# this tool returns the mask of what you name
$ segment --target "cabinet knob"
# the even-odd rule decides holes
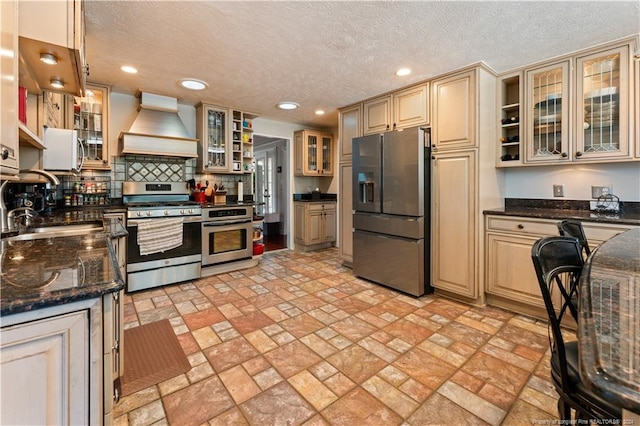
[[[561,155],[564,159],[565,158],[569,156],[568,155],[566,152],[562,152]]]
[[[1,157],[4,160],[8,159],[9,155],[9,150],[6,148],[2,148]]]
[[[393,123],[393,128],[396,129],[396,123]]]
[[[575,155],[576,157],[580,157],[584,154],[580,151],[577,151]]]
[[[391,128],[390,127],[387,123],[386,128],[387,129]]]
[[[517,227],[519,229],[524,229],[524,225],[522,224],[518,224]]]

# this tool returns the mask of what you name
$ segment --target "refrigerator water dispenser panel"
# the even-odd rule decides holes
[[[358,173],[358,181],[359,195],[359,199],[362,204],[370,204],[374,203],[375,199],[374,194],[374,188],[373,173],[362,173]]]

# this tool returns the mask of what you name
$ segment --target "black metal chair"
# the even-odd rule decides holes
[[[563,220],[557,224],[558,229],[561,236],[570,236],[578,239],[585,253],[585,257],[590,255],[591,251],[582,224],[579,220],[567,219]]]
[[[549,336],[551,351],[551,374],[554,385],[559,396],[558,405],[559,416],[563,420],[571,420],[571,409],[576,411],[575,419],[621,419],[621,408],[612,405],[603,398],[589,390],[581,380],[579,370],[578,342],[574,341],[565,343],[560,325],[566,312],[570,313],[574,320],[578,322],[577,307],[573,302],[584,263],[581,245],[577,238],[562,236],[541,238],[533,245],[531,255],[548,316],[550,332]]]

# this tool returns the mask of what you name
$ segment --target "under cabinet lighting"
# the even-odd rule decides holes
[[[62,80],[58,79],[51,79],[50,81],[50,85],[55,88],[60,89],[64,88],[64,84]]]
[[[280,109],[287,110],[291,110],[296,109],[300,106],[297,103],[288,101],[286,101],[278,103],[277,107]]]
[[[410,74],[411,72],[412,71],[408,68],[402,68],[396,71],[396,73],[397,76],[406,76]]]
[[[50,53],[41,53],[40,56],[40,61],[46,64],[51,65],[56,65],[58,61],[56,56]]]
[[[190,79],[184,79],[180,80],[180,85],[185,88],[192,90],[201,90],[205,89],[208,85],[207,83],[201,80],[188,78]]]
[[[132,66],[125,65],[120,68],[123,72],[124,72],[132,74],[136,74],[138,71],[136,68]]]
[[[320,109],[319,109],[315,111],[315,114],[318,115],[324,115],[325,113],[325,111]]]

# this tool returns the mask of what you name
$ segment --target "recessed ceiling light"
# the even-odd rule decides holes
[[[50,85],[55,88],[61,89],[64,88],[64,84],[62,80],[58,79],[51,79],[50,81]]]
[[[408,68],[402,68],[396,71],[396,73],[397,76],[405,76],[410,74],[411,72],[412,71]]]
[[[180,85],[185,88],[192,90],[201,90],[205,89],[208,85],[207,83],[201,80],[188,78],[189,79],[184,79],[180,80]]]
[[[288,101],[286,101],[278,103],[278,108],[285,110],[291,110],[296,109],[300,106],[297,103]]]
[[[41,53],[40,56],[40,61],[44,63],[50,65],[54,65],[58,63],[57,58],[55,55],[48,53]]]
[[[319,109],[315,111],[315,114],[318,115],[324,115],[325,113],[325,111],[320,109]]]
[[[120,68],[123,72],[124,72],[132,74],[136,74],[138,71],[136,68],[132,66],[125,65]]]

